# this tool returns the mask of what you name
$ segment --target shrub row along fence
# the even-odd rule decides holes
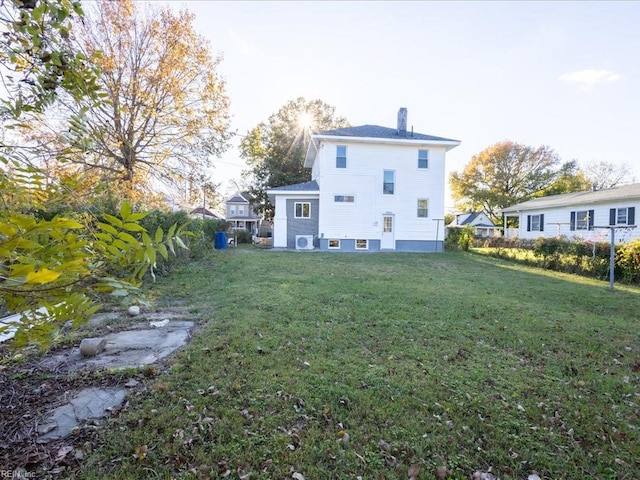
[[[474,239],[473,246],[478,247],[480,252],[492,256],[546,269],[592,277],[604,280],[609,279],[610,249],[610,242],[593,242],[582,240],[570,240],[565,237],[547,238],[541,237],[535,240],[497,237],[486,239]],[[640,239],[615,245],[615,280],[629,284],[640,284]]]

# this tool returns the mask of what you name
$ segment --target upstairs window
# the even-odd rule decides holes
[[[391,195],[394,194],[395,186],[395,172],[390,170],[385,170],[383,174],[383,194],[387,194]]]
[[[310,206],[311,206],[309,202],[295,202],[294,209],[294,217],[297,218],[310,218]]]
[[[230,215],[235,215],[236,213],[236,209],[235,205],[231,205],[230,208]]]
[[[428,168],[428,155],[429,151],[425,149],[420,149],[418,152],[418,168],[424,169]]]
[[[238,214],[240,215],[244,215],[245,213],[244,207],[245,206],[242,205],[238,206]]]
[[[342,145],[338,145],[337,147],[336,160],[336,168],[346,168],[347,156],[347,147]]]
[[[422,218],[427,218],[428,216],[428,200],[426,199],[418,199],[417,202],[417,217]]]

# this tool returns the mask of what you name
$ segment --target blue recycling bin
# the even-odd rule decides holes
[[[214,245],[215,249],[227,249],[227,237],[226,232],[216,232],[215,237]]]

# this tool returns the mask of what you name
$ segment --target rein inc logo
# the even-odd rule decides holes
[[[0,479],[36,479],[36,472],[30,472],[23,470],[4,470],[0,469]]]

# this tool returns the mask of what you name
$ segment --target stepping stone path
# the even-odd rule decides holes
[[[40,363],[44,368],[53,372],[70,373],[88,369],[104,369],[111,370],[137,368],[151,365],[172,354],[189,340],[194,322],[183,320],[178,312],[158,312],[154,313],[136,315],[132,320],[138,320],[134,324],[128,325],[126,330],[107,334],[101,337],[85,338],[78,347],[74,347],[47,357]],[[38,442],[45,443],[51,440],[65,437],[87,420],[95,420],[105,417],[107,412],[122,405],[126,396],[125,388],[88,388],[72,393],[69,401],[48,413],[38,426]],[[122,312],[122,314],[108,314],[92,318],[88,325],[97,326],[103,323],[131,317],[131,312]]]

